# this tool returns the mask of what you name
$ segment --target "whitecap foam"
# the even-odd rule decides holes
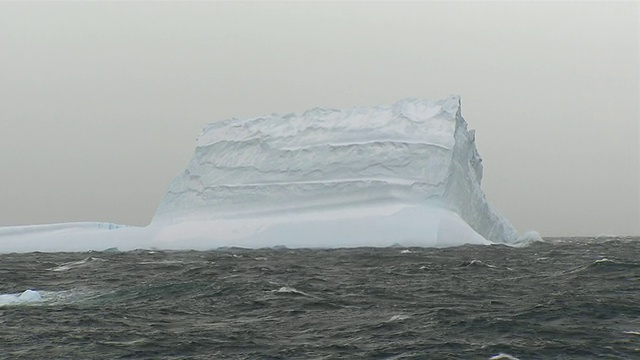
[[[518,237],[516,241],[513,245],[514,246],[521,247],[528,246],[534,243],[539,242],[544,242],[544,241],[541,235],[536,231],[528,231],[518,236]]]
[[[390,322],[403,321],[410,318],[409,316],[405,315],[394,315],[387,321]]]
[[[508,354],[504,353],[500,353],[498,354],[493,356],[488,359],[490,360],[519,360],[518,358]]]
[[[87,265],[89,263],[97,261],[100,262],[108,261],[106,260],[101,258],[93,257],[88,257],[78,261],[68,262],[67,262],[60,265],[59,266],[48,269],[48,270],[56,272],[66,271]]]
[[[304,296],[309,297],[313,297],[313,296],[306,293],[298,290],[294,288],[286,286],[284,286],[276,290],[274,290],[275,293],[286,294],[291,294]]]

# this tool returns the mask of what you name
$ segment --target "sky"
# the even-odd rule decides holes
[[[476,133],[477,145],[485,167],[483,187],[489,201],[521,231],[535,230],[546,236],[563,235],[640,234],[639,28],[640,6],[637,2],[427,2],[190,2],[39,2],[0,2],[0,226],[80,221],[104,221],[145,226],[151,219],[171,179],[184,169],[194,151],[196,137],[207,123],[228,118],[303,111],[315,107],[343,108],[389,104],[406,97],[439,99],[455,93],[462,97],[462,114]]]

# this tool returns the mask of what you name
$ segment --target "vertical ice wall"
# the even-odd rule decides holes
[[[297,240],[286,241],[285,237],[303,235],[306,229],[313,229],[341,239],[345,245],[366,244],[368,238],[377,237],[365,229],[360,233],[351,231],[358,221],[383,223],[389,244],[411,238],[411,244],[438,245],[478,242],[477,234],[491,242],[514,243],[518,235],[513,226],[488,203],[481,189],[482,161],[475,147],[475,135],[461,115],[459,96],[451,96],[445,100],[404,99],[390,106],[344,110],[312,109],[300,114],[272,115],[247,119],[232,119],[211,123],[200,135],[194,155],[187,168],[173,180],[151,224],[159,227],[190,223],[188,227],[174,227],[173,236],[193,230],[190,235],[209,239],[216,244],[251,246],[255,241],[306,244]],[[402,239],[393,239],[394,229]],[[385,239],[381,238],[371,243],[382,244]]]

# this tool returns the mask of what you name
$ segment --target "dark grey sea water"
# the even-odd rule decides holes
[[[30,288],[42,292],[43,302],[0,306],[0,359],[489,359],[503,353],[519,359],[640,359],[640,238],[608,239],[561,238],[519,249],[502,246],[467,246],[443,249],[415,248],[368,248],[325,250],[299,250],[279,249],[253,250],[233,249],[205,252],[167,252],[161,251],[0,254],[0,294],[18,293]]]

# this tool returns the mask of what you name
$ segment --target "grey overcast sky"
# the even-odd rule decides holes
[[[0,7],[0,225],[11,225],[94,220],[143,225],[149,222],[170,180],[186,166],[201,128],[210,122],[227,118],[306,110],[312,107],[344,108],[392,103],[404,97],[443,98],[453,93],[462,95],[463,115],[477,132],[477,145],[486,165],[483,186],[490,201],[521,231],[534,229],[546,235],[640,234],[639,87],[639,7],[637,2],[554,3],[550,2],[311,3],[129,2],[65,2],[61,3],[1,2]]]

